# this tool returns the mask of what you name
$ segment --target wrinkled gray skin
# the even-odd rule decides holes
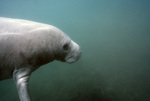
[[[28,86],[29,78],[32,72],[41,66],[54,60],[58,60],[69,63],[72,63],[76,61],[80,58],[81,54],[80,47],[65,34],[62,31],[57,28],[53,26],[25,20],[13,19],[0,17],[0,80],[2,80],[12,78],[14,79],[16,86],[18,90],[19,97],[21,101],[31,101],[30,95],[29,93]]]

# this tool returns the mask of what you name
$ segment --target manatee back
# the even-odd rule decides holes
[[[51,29],[49,28],[53,29],[51,28],[55,26],[52,26],[45,24],[40,23],[32,21],[30,21],[19,19],[15,19],[0,17],[0,33],[1,35],[10,34],[26,34],[31,31],[39,28],[47,28]]]

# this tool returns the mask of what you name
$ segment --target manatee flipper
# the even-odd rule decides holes
[[[29,78],[31,73],[31,69],[29,68],[19,68],[21,69],[14,70],[13,74],[13,78],[16,84],[16,85],[18,92],[20,100],[21,101],[31,101],[31,96],[30,98],[28,83],[29,85]]]

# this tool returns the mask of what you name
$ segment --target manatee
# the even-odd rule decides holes
[[[16,19],[0,17],[0,80],[3,80],[13,78],[15,82],[17,88],[20,101],[31,101],[31,97],[30,97],[28,85],[30,76],[31,76],[32,72],[39,68],[41,66],[48,63],[53,61],[56,60],[69,63],[73,63],[77,61],[81,56],[81,51],[80,46],[76,43],[67,35],[64,32],[57,28],[51,25],[39,23],[37,22],[20,19]]]

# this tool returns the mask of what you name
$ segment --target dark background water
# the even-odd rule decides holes
[[[82,57],[79,61],[73,64],[62,63],[57,61],[43,66],[33,73],[30,80],[30,90],[33,101],[150,101],[150,0],[0,0],[0,16],[7,17],[25,19],[54,25],[62,30],[81,46],[82,52],[83,52]],[[19,101],[16,88],[14,83],[12,79],[8,80],[0,81],[0,101]]]

